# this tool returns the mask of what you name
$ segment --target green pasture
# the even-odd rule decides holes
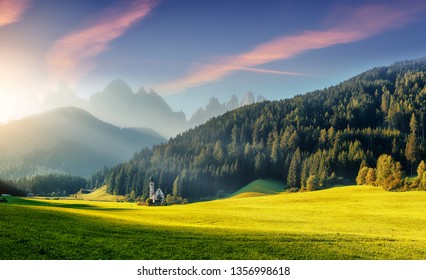
[[[261,195],[256,195],[251,186],[245,189],[251,194],[246,196],[241,193],[226,199],[182,205],[154,207],[138,206],[134,203],[8,198],[9,202],[0,204],[0,259],[426,259],[426,192],[386,192],[379,188],[363,186],[347,186],[306,193],[277,193],[277,182],[271,182],[271,189],[268,194],[267,181],[263,181]]]

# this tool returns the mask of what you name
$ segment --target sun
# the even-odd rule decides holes
[[[36,113],[40,111],[40,104],[38,100],[38,96],[36,94],[32,94],[28,92],[14,92],[13,90],[0,86],[0,124],[6,124],[10,121],[20,119],[23,117]]]
[[[0,61],[2,62],[0,66],[0,123],[6,123],[11,120],[20,118],[38,111],[39,103],[38,98],[39,100],[38,94],[45,91],[41,87],[44,81],[43,77],[44,73],[42,68],[36,64],[30,52],[25,52],[21,50],[13,51],[10,50],[0,53]]]

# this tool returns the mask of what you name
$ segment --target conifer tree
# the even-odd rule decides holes
[[[301,188],[306,187],[306,182],[309,176],[309,163],[308,159],[304,159],[303,161],[301,175]]]
[[[300,188],[300,184],[301,164],[301,155],[300,150],[298,147],[293,155],[290,165],[288,173],[287,182],[288,186],[298,188]]]
[[[417,129],[417,123],[416,118],[414,113],[413,112],[410,122],[410,133],[408,137],[406,146],[405,155],[408,162],[410,162],[410,170],[411,176],[413,173],[413,165],[417,163],[418,153],[417,135],[416,137]]]
[[[181,182],[182,184],[181,179],[179,174],[174,181],[173,186],[172,193],[173,197],[177,197],[181,195]]]
[[[310,175],[308,179],[307,178],[306,186],[306,190],[311,191],[315,190],[318,186],[318,178],[314,175]]]
[[[419,177],[420,179],[423,175],[423,172],[424,174],[426,168],[424,160],[422,160],[419,164],[417,168],[418,179]]]

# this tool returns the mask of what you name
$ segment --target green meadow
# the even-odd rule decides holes
[[[134,203],[105,202],[80,200],[59,200],[8,198],[9,202],[0,204],[0,259],[426,259],[426,192],[387,192],[377,187],[359,186],[342,186],[320,191],[300,193],[279,193],[278,182],[257,180],[233,196],[226,199],[182,205],[154,207],[138,206]]]

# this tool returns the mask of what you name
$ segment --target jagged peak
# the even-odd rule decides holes
[[[141,86],[138,91],[138,95],[139,94],[145,95],[148,94],[144,87],[142,86]]]

